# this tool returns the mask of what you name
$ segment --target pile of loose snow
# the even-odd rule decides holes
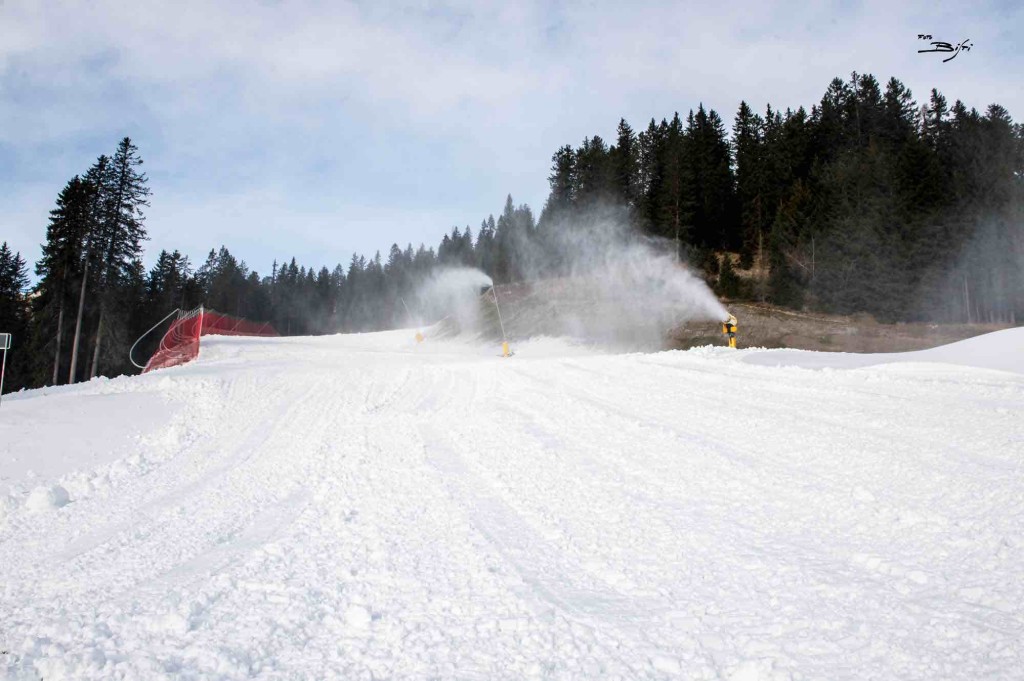
[[[60,508],[69,503],[70,499],[67,491],[62,485],[51,485],[53,486],[37,487],[28,495],[25,505],[28,510],[38,513]]]

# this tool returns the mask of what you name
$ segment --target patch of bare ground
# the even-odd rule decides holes
[[[1005,324],[977,324],[881,323],[866,314],[844,316],[795,311],[760,303],[732,302],[725,305],[738,319],[738,347],[788,348],[823,351],[869,353],[913,351],[939,346],[1009,327]],[[679,349],[711,344],[725,345],[719,325],[702,322],[682,324],[669,332],[668,347]]]

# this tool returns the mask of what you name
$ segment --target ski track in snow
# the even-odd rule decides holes
[[[551,340],[528,342],[511,361],[495,357],[496,349],[457,341],[414,342],[405,331],[309,339],[206,338],[199,362],[167,371],[11,396],[0,413],[7,455],[17,459],[20,472],[0,487],[0,674],[10,678],[568,678],[784,680],[849,679],[1024,678],[1024,374],[914,361],[851,369],[762,366],[757,351],[702,350],[608,356]],[[49,507],[26,501],[59,484],[71,498]],[[75,439],[84,422],[101,417],[105,441]],[[60,440],[78,445],[83,467],[68,467],[69,452],[53,452]],[[98,413],[96,404],[139,405],[136,413]],[[24,475],[25,461],[35,459],[48,477]],[[1024,329],[992,337],[1018,343]],[[842,361],[818,356],[811,366]]]

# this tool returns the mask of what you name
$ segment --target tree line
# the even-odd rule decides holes
[[[0,331],[12,332],[20,342],[10,361],[5,389],[75,382],[94,376],[132,372],[127,353],[132,342],[171,310],[199,306],[272,324],[284,335],[378,330],[407,323],[418,285],[439,266],[479,267],[499,283],[564,274],[565,244],[558,243],[559,231],[611,213],[699,270],[720,295],[838,313],[866,312],[886,321],[1015,322],[1024,311],[1024,131],[999,104],[990,105],[983,114],[934,90],[922,106],[895,77],[882,87],[870,73],[833,79],[818,105],[781,112],[768,105],[762,115],[741,101],[730,131],[719,114],[700,105],[683,119],[676,113],[637,132],[622,118],[612,145],[597,135],[558,149],[552,157],[549,195],[539,217],[509,196],[501,213],[483,220],[477,229],[454,227],[435,248],[392,245],[386,255],[353,255],[347,265],[313,268],[284,257],[262,277],[222,246],[197,265],[179,251],[161,251],[149,272],[141,259],[150,190],[139,153],[129,137],[62,188],[51,213],[33,288],[22,255],[0,246]],[[139,347],[143,359],[155,346],[155,337]]]
[[[594,135],[578,147],[564,146],[553,155],[550,194],[539,222],[542,228],[554,218],[583,214],[595,203],[610,199],[628,207],[632,224],[645,233],[663,237],[716,285],[720,294],[839,313],[867,312],[885,321],[908,320],[1014,323],[1024,312],[1024,128],[996,103],[982,114],[958,101],[952,105],[935,89],[922,107],[900,81],[892,77],[883,88],[871,74],[853,74],[849,80],[833,79],[818,105],[781,112],[768,106],[762,115],[741,101],[729,135],[720,115],[701,106],[682,120],[678,114],[659,123],[652,119],[638,134],[622,119],[613,145]]]
[[[0,259],[0,326],[17,336],[20,346],[12,355],[6,382],[11,388],[71,382],[99,375],[114,365],[109,358],[119,356],[131,327],[130,321],[139,302],[132,287],[141,270],[142,241],[145,237],[143,209],[148,205],[149,191],[137,149],[129,138],[122,139],[112,156],[101,155],[85,174],[73,177],[58,194],[55,208],[51,211],[41,258],[34,267],[39,282],[27,297],[23,293],[28,280],[25,260],[2,244]]]

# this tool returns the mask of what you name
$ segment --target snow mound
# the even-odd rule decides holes
[[[40,513],[60,508],[66,505],[70,502],[70,497],[66,489],[60,485],[36,487],[29,495],[25,505],[28,510],[36,513]]]
[[[940,363],[1013,372],[1024,374],[1024,326],[986,334],[947,345],[920,351],[900,353],[839,353],[793,350],[776,350],[750,351],[741,360],[749,364],[778,367],[791,366],[809,369],[851,369],[898,363]]]
[[[363,629],[368,628],[372,620],[372,617],[369,611],[363,606],[356,604],[352,604],[345,610],[345,620],[353,629]]]

